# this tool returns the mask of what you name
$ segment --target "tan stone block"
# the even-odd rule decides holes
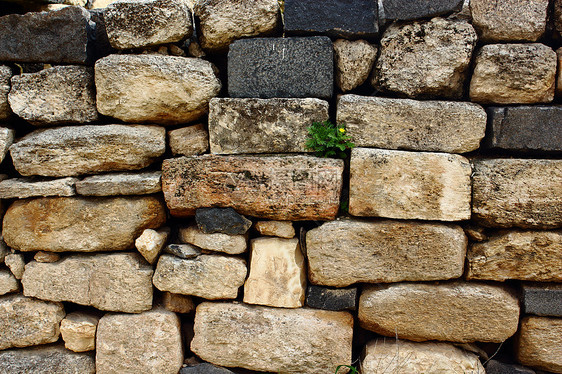
[[[73,196],[76,194],[75,185],[78,180],[77,178],[69,177],[65,178],[50,180],[36,180],[32,178],[16,178],[6,179],[0,182],[0,199],[9,199],[16,198],[21,199],[25,198],[43,196]]]
[[[18,281],[10,271],[5,269],[0,269],[0,296],[10,293],[19,291],[20,287]]]
[[[254,227],[261,235],[268,236],[274,236],[284,238],[293,238],[295,235],[295,230],[292,222],[288,221],[257,221]]]
[[[364,40],[351,41],[344,39],[337,39],[334,43],[334,56],[336,68],[336,85],[344,92],[355,89],[366,81],[374,65],[377,56],[378,48]]]
[[[19,253],[10,253],[5,256],[4,261],[6,265],[10,270],[13,275],[14,275],[16,279],[21,280],[24,272],[25,262],[23,254]]]
[[[527,316],[522,319],[517,345],[517,360],[524,365],[556,373],[562,373],[562,318],[554,318],[531,316]]]
[[[135,246],[139,252],[150,264],[154,264],[161,252],[165,245],[170,233],[170,228],[164,228],[157,231],[152,229],[145,229],[141,235],[135,241]]]
[[[76,182],[76,192],[81,195],[92,196],[138,195],[143,195],[157,193],[161,192],[161,171],[150,171],[146,172],[128,172],[97,175],[87,177],[80,181]]]
[[[193,312],[195,310],[195,306],[191,297],[186,295],[184,295],[168,292],[164,292],[162,302],[164,308],[172,312],[185,314]]]
[[[95,350],[95,336],[99,319],[99,317],[93,315],[80,312],[75,312],[67,315],[61,322],[60,330],[63,339],[65,343],[65,347],[70,350],[76,352],[83,352]]]
[[[212,251],[223,252],[229,254],[238,254],[246,252],[247,248],[247,235],[230,235],[222,233],[218,233],[206,234],[199,229],[197,225],[194,224],[184,228],[180,228],[179,233],[179,238],[181,242],[191,244],[203,249]]]
[[[179,155],[190,156],[205,153],[209,150],[209,135],[203,124],[198,124],[194,125],[170,131],[168,133],[170,149],[174,155]]]
[[[34,255],[34,259],[36,262],[45,263],[51,263],[56,262],[60,260],[60,255],[56,253],[51,252],[39,251]]]

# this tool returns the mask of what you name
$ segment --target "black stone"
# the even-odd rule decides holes
[[[193,366],[185,367],[180,370],[179,374],[235,374],[230,370],[207,363],[203,363]]]
[[[357,291],[357,287],[348,288],[334,289],[325,287],[310,285],[307,292],[306,302],[307,306],[314,308],[334,311],[349,310],[356,310]]]
[[[531,369],[522,366],[504,363],[494,360],[490,360],[486,366],[486,374],[535,374],[535,371]]]
[[[106,8],[101,8],[97,9],[90,10],[91,18],[94,23],[95,21],[95,32],[93,33],[93,37],[95,41],[95,58],[96,60],[109,55],[117,51],[111,47],[106,29],[104,16]]]
[[[242,235],[246,233],[252,225],[252,221],[249,220],[235,211],[233,208],[201,208],[196,210],[195,217],[197,225],[202,232],[207,234],[218,233],[222,233],[230,235]]]
[[[308,35],[312,34],[316,35],[321,34],[334,37],[357,38],[370,38],[375,37],[378,33],[378,1],[372,0],[285,0],[284,23],[284,28],[286,33],[294,35]]]
[[[201,250],[198,248],[190,244],[169,244],[164,248],[164,252],[175,256],[184,259],[189,259],[197,257],[201,254]]]
[[[532,151],[555,152],[562,152],[562,106],[518,106],[516,107],[488,107],[489,133],[486,139],[485,145],[490,148],[497,148],[506,150],[532,152]]]
[[[450,13],[460,11],[463,5],[463,0],[406,0],[382,0],[382,4],[384,13],[384,18],[390,20],[411,20],[436,16]]]
[[[538,284],[540,283],[524,283],[522,286],[522,299],[524,311],[526,314],[530,314],[542,316],[547,316],[562,317],[562,284],[550,283]]]
[[[228,89],[230,97],[265,98],[305,98],[309,97],[320,98],[331,98],[333,91],[333,48],[331,40],[327,37],[295,37],[291,38],[258,38],[238,40],[231,44],[228,56]]]

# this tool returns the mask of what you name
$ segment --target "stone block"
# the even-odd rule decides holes
[[[6,119],[10,117],[12,113],[8,100],[8,96],[11,87],[10,82],[11,78],[13,74],[10,66],[0,65],[0,120]]]
[[[238,214],[233,208],[199,208],[195,214],[195,219],[199,230],[206,234],[221,233],[231,235],[245,235],[253,223],[242,215]]]
[[[205,153],[209,150],[209,135],[203,124],[197,124],[192,126],[182,128],[174,130],[168,132],[169,143],[172,154],[190,156]]]
[[[194,302],[191,297],[187,295],[183,295],[169,292],[163,292],[162,305],[164,308],[172,312],[177,313],[185,314],[189,313],[194,312],[195,308]]]
[[[499,361],[493,360],[489,360],[486,366],[486,374],[535,374],[534,370],[517,365],[504,363]]]
[[[264,236],[274,236],[289,239],[295,237],[295,230],[292,222],[288,221],[258,221],[254,226],[257,232]]]
[[[4,269],[0,269],[0,296],[10,293],[16,292],[20,290],[19,282],[11,272],[10,270]]]
[[[194,258],[201,255],[201,250],[198,248],[190,244],[169,244],[164,248],[164,252],[171,254],[177,257],[185,259],[189,259]]]
[[[48,346],[0,351],[0,372],[7,374],[20,374],[24,373],[45,374],[50,374],[54,373],[61,374],[95,374],[95,364],[93,355],[86,353],[76,353],[66,349],[61,345],[51,345]]]
[[[157,231],[152,229],[145,229],[141,235],[135,241],[135,246],[141,255],[151,264],[155,263],[157,259],[165,245],[170,233],[170,228],[164,228]]]
[[[16,279],[21,280],[24,272],[25,260],[23,254],[19,253],[12,253],[5,254],[4,262]]]
[[[0,199],[11,199],[15,198],[22,199],[32,197],[45,196],[73,196],[76,194],[75,185],[79,180],[77,178],[67,177],[68,178],[54,179],[54,180],[35,178],[18,178],[6,179],[0,182]]]
[[[385,19],[390,20],[412,20],[437,16],[460,11],[463,5],[463,0],[433,0],[429,2],[425,0],[411,0],[407,1],[397,0],[383,0],[382,3]]]
[[[87,177],[80,181],[76,182],[76,192],[81,195],[92,196],[136,195],[140,195],[151,194],[161,192],[161,171],[153,172],[141,172],[133,173],[129,172],[108,174],[92,176]]]
[[[74,312],[67,315],[61,322],[60,331],[66,348],[74,352],[83,352],[95,350],[95,336],[99,319],[96,315],[79,312]]]
[[[15,136],[15,130],[7,128],[4,128],[0,127],[0,163],[3,161],[8,151],[14,140]]]
[[[309,285],[307,290],[306,303],[308,307],[319,309],[336,311],[349,310],[355,310],[357,301],[358,290],[357,287],[345,288],[339,288],[335,289],[313,285]]]
[[[363,84],[367,79],[374,65],[377,56],[378,48],[364,40],[351,41],[344,39],[339,39],[334,42],[334,53],[336,69],[336,85],[344,92],[352,90]]]
[[[562,373],[562,318],[557,318],[527,316],[522,319],[516,348],[517,360],[524,365],[554,373]]]
[[[523,283],[522,288],[522,300],[524,313],[542,316],[547,316],[562,317],[562,284],[550,283]]]
[[[179,238],[181,242],[191,244],[204,250],[222,252],[229,254],[240,254],[246,252],[247,248],[247,235],[232,235],[221,233],[206,234],[195,225],[191,225],[184,228],[179,228]]]

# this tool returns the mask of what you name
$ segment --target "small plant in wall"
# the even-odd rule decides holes
[[[351,138],[347,134],[345,124],[341,124],[335,125],[328,120],[323,122],[315,122],[308,128],[309,138],[306,144],[307,148],[315,152],[316,156],[320,157],[345,158],[347,157],[345,150],[353,148],[356,146],[351,142]]]
[[[338,365],[336,369],[335,374],[339,374],[338,373],[341,368],[345,368],[349,369],[349,374],[359,374],[359,372],[357,368],[353,366],[349,365]]]

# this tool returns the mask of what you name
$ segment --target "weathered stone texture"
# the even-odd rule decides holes
[[[77,178],[68,177],[66,178],[51,180],[44,180],[32,178],[16,178],[0,181],[0,199],[8,199],[17,198],[21,199],[40,196],[46,197],[47,196],[72,196],[76,194],[75,185],[78,180]]]
[[[562,318],[553,318],[528,316],[522,319],[517,346],[517,358],[522,364],[555,373],[562,373]]]
[[[163,292],[162,302],[162,306],[166,309],[173,312],[178,313],[184,314],[194,312],[195,308],[194,302],[190,296],[186,295],[177,294],[169,292]]]
[[[475,67],[470,84],[470,97],[472,101],[488,104],[530,104],[551,102],[554,97],[557,60],[556,53],[548,46],[538,43],[526,43],[524,44],[496,44],[486,45],[481,48],[476,57]]]
[[[558,283],[523,283],[522,288],[522,301],[525,314],[531,314],[543,316],[551,316],[562,317],[562,284]]]
[[[460,11],[463,5],[463,0],[434,0],[430,1],[424,0],[410,0],[406,1],[400,0],[383,0],[382,3],[385,19],[392,20],[411,20],[442,15],[453,12]]]
[[[254,226],[257,232],[265,236],[274,236],[284,238],[293,238],[295,235],[295,230],[292,222],[288,221],[258,221]]]
[[[268,99],[242,98],[215,98],[210,101],[209,124],[210,147],[213,154],[272,153],[288,153],[309,152],[305,145],[308,138],[308,127],[314,122],[321,122],[329,119],[329,103],[323,100],[308,98],[301,99],[281,98]]]
[[[0,161],[1,163],[4,159],[8,151],[14,140],[15,136],[15,130],[7,128],[4,128],[0,127]]]
[[[309,285],[307,290],[306,303],[308,307],[320,309],[337,311],[342,310],[355,310],[357,301],[358,290],[357,287],[331,289],[331,288]]]
[[[452,282],[440,284],[418,283],[406,283],[386,285],[371,285],[364,289],[360,299],[358,316],[362,327],[385,336],[416,341],[437,340],[459,342],[503,342],[517,331],[520,310],[518,300],[509,290],[500,286],[477,283]]]
[[[481,223],[487,226],[498,227],[508,227],[515,226],[525,228],[556,228],[562,226],[562,188],[562,160],[530,159],[488,159],[488,160],[474,160],[473,189],[473,203],[472,207],[473,217]]]
[[[145,229],[141,235],[135,241],[135,246],[139,252],[150,264],[154,264],[161,252],[165,245],[170,233],[170,228],[165,228],[157,231],[152,229]]]
[[[143,195],[161,192],[161,171],[153,172],[140,172],[132,173],[130,172],[99,175],[87,177],[80,181],[76,182],[76,192],[81,195],[94,196],[134,195]]]
[[[35,261],[43,263],[51,263],[56,262],[60,260],[60,255],[57,253],[43,251],[39,251],[35,253],[34,258]]]
[[[164,252],[183,259],[191,259],[201,255],[202,251],[197,247],[190,244],[169,244],[164,248]]]
[[[19,282],[11,272],[11,271],[4,269],[0,269],[0,296],[10,293],[19,291],[20,287],[19,286]]]
[[[0,120],[9,118],[12,112],[8,101],[8,95],[10,91],[10,80],[13,74],[11,68],[7,66],[0,65]]]
[[[342,184],[343,161],[334,159],[323,159],[306,156],[273,156],[267,157],[245,156],[203,156],[201,157],[187,157],[164,160],[163,165],[162,185],[165,198],[172,215],[179,216],[192,216],[197,208],[210,206],[231,207],[241,214],[277,220],[333,220],[337,214]]]
[[[207,61],[201,59],[170,56],[146,55],[111,55],[95,62],[95,81],[97,92],[97,106],[100,113],[128,122],[138,123],[179,124],[196,120],[208,112],[208,104],[210,99],[218,94],[221,88],[221,83],[214,72],[215,66]]]
[[[191,350],[204,360],[218,365],[230,367],[241,367],[257,371],[297,373],[308,374],[333,374],[337,365],[350,364],[352,343],[353,317],[346,312],[337,312],[306,309],[288,309],[225,303],[205,303],[198,305],[195,316],[195,335],[191,345]]]
[[[65,347],[70,350],[76,352],[83,352],[95,350],[95,336],[99,319],[99,317],[93,315],[80,312],[75,312],[67,315],[61,322],[60,330],[63,339],[65,343]]]
[[[231,235],[242,235],[246,234],[252,225],[252,221],[241,215],[231,208],[199,208],[195,214],[195,219],[198,227],[202,232],[206,234],[221,233]]]
[[[174,155],[182,155],[189,156],[201,154],[207,152],[209,149],[209,135],[203,124],[198,124],[170,131],[168,133],[170,149]]]
[[[336,85],[344,92],[355,89],[366,81],[374,65],[378,50],[376,46],[369,44],[366,40],[351,41],[344,39],[339,39],[334,42],[334,53],[336,69]]]
[[[373,216],[390,218],[453,221],[470,219],[471,184],[470,177],[472,171],[469,161],[462,156],[450,154],[410,152],[361,148],[356,148],[351,151],[350,172],[350,214],[358,216]]]
[[[430,21],[419,21],[409,24],[401,24],[391,25],[384,34],[381,40],[381,52],[375,67],[372,83],[376,88],[411,97],[425,96],[434,97],[461,98],[463,94],[463,87],[477,37],[476,33],[469,23],[462,21],[447,20],[440,18],[435,18]]]
[[[24,176],[36,175],[56,177],[73,176],[84,174],[94,174],[112,171],[137,170],[148,166],[165,152],[165,129],[157,126],[111,125],[86,125],[84,126],[69,126],[50,129],[36,130],[25,136],[10,147],[11,156],[17,171]]]
[[[25,260],[23,254],[19,253],[7,253],[4,259],[5,264],[9,269],[16,279],[21,280],[23,275],[25,264]]]
[[[465,153],[478,149],[486,130],[486,112],[481,106],[471,103],[439,101],[420,101],[408,99],[397,99],[351,95],[343,95],[338,98],[337,111],[337,123],[346,123],[346,130],[356,146],[392,149],[402,149],[422,151],[436,151],[454,153]]]
[[[63,197],[59,198],[42,198],[16,201],[8,209],[4,217],[3,226],[3,238],[10,247],[23,251],[43,251],[61,252],[72,251],[87,252],[130,249],[134,247],[134,242],[144,229],[160,227],[166,220],[165,207],[161,200],[155,197],[128,197],[98,198]]]
[[[203,249],[213,251],[222,252],[230,254],[238,254],[246,252],[247,246],[247,236],[243,235],[230,235],[222,233],[217,233],[207,234],[202,231],[195,225],[192,225],[184,228],[180,228],[179,233],[179,238],[181,242],[191,244]]]
[[[8,350],[0,352],[0,371],[4,374],[22,374],[26,373],[41,374],[95,374],[95,364],[93,355],[85,353],[77,353],[67,350],[61,345],[51,345],[49,346]]]

